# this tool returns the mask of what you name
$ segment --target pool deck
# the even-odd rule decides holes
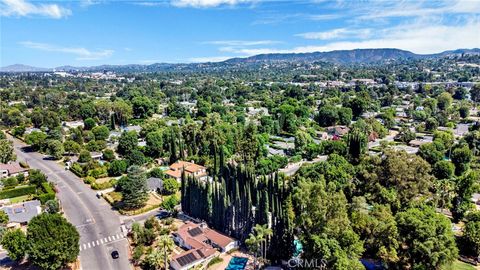
[[[231,254],[225,253],[226,254],[221,254],[220,256],[223,260],[222,262],[214,265],[213,265],[207,269],[210,270],[225,270],[227,267],[232,257],[245,257],[249,259],[248,263],[247,261],[247,266],[243,269],[249,270],[253,270],[253,261],[254,261],[253,257],[247,254],[240,251],[236,251]]]

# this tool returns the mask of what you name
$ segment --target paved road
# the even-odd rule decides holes
[[[85,185],[81,179],[69,171],[66,170],[54,161],[46,160],[43,155],[35,152],[24,152],[25,144],[18,140],[11,138],[14,142],[15,151],[17,155],[17,159],[25,161],[29,164],[31,168],[39,169],[45,173],[48,177],[49,181],[55,183],[58,191],[57,196],[60,201],[68,220],[76,227],[80,234],[80,257],[82,269],[87,270],[115,270],[132,269],[128,259],[127,248],[128,243],[120,229],[121,224],[118,214],[112,210],[109,204],[102,199],[98,199],[95,192]],[[121,258],[113,260],[110,254],[113,250],[117,250]]]

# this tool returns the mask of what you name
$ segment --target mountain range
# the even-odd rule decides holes
[[[433,54],[416,54],[412,52],[404,50],[388,48],[380,48],[378,49],[368,49],[338,50],[326,52],[296,53],[283,53],[261,54],[243,58],[232,58],[222,62],[217,62],[181,64],[157,63],[149,65],[141,65],[137,64],[125,65],[105,65],[86,67],[63,66],[54,68],[45,68],[16,64],[0,68],[0,72],[40,72],[63,71],[75,71],[88,72],[108,70],[109,71],[134,72],[147,72],[170,71],[187,68],[194,69],[205,67],[215,67],[225,65],[231,65],[259,63],[292,62],[311,62],[320,61],[338,64],[365,64],[392,60],[413,59],[438,58],[464,54],[480,54],[480,48],[468,49],[459,49]]]

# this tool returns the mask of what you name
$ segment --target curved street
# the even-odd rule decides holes
[[[119,215],[111,209],[110,205],[102,199],[96,198],[96,192],[90,189],[81,179],[71,172],[66,170],[54,161],[46,159],[44,155],[36,152],[25,152],[26,145],[22,142],[9,136],[9,139],[14,142],[14,147],[18,161],[26,161],[31,168],[40,170],[48,176],[48,180],[56,184],[57,192],[57,196],[62,206],[67,219],[75,226],[80,234],[80,259],[82,269],[89,270],[123,270],[132,269],[128,257],[128,242],[125,237],[125,233],[120,230],[121,223]],[[117,259],[112,259],[111,252],[115,250],[119,251],[120,257]]]

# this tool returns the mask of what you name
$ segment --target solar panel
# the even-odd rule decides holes
[[[187,254],[178,258],[177,260],[181,266],[184,266],[189,264],[195,261],[196,261],[197,258],[191,253],[190,253],[188,254]]]
[[[201,250],[199,250],[201,249],[197,250],[197,253],[203,258],[205,258],[205,256]]]
[[[198,236],[196,235],[202,234],[202,230],[201,229],[197,227],[197,228],[192,229],[187,232],[193,237]]]

